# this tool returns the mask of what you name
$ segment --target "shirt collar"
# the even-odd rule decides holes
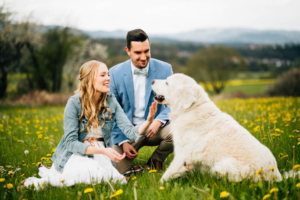
[[[139,69],[133,65],[132,61],[131,63],[131,68],[133,76],[134,74],[134,70],[140,70],[142,69]],[[147,65],[143,70],[146,70],[148,73],[149,69],[149,63],[150,63],[149,61]]]

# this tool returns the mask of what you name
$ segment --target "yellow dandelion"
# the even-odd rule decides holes
[[[220,198],[224,198],[228,197],[230,193],[226,192],[228,191],[224,191],[220,193]]]
[[[9,165],[6,165],[7,168],[11,168],[13,166]]]
[[[5,178],[0,178],[0,182],[4,182],[5,180]]]
[[[47,158],[48,157],[52,156],[52,154],[47,154]]]
[[[264,170],[262,168],[260,169],[256,172],[256,175],[262,174],[260,173]]]
[[[20,175],[23,177],[25,174]]]
[[[41,186],[44,186],[45,184],[46,183],[42,183]]]
[[[41,160],[46,160],[47,158],[46,157],[42,157]]]
[[[26,166],[26,164],[23,164],[23,166]]]
[[[11,175],[15,173],[13,171],[9,171],[8,174],[9,175]]]
[[[280,190],[277,188],[273,188],[270,190],[270,194],[274,192],[278,192]]]
[[[36,166],[39,166],[41,163],[42,162],[38,162],[37,161]]]
[[[132,180],[136,180],[138,178],[135,176],[130,179]]]
[[[44,137],[45,140],[49,139],[49,137]]]
[[[295,187],[300,188],[300,182],[295,185],[297,186]]]
[[[151,170],[147,173],[156,173],[158,171],[156,170]]]
[[[266,194],[263,198],[263,200],[268,199],[271,195],[270,194]]]
[[[7,188],[10,189],[14,188],[13,187],[13,184],[9,183],[8,185],[7,183]]]
[[[163,190],[166,189],[162,186],[161,185],[159,189],[161,190]]]
[[[64,180],[60,180],[61,183],[64,183],[66,181]]]
[[[93,188],[88,188],[84,190],[84,193],[89,193],[94,191]]]
[[[288,155],[284,155],[282,158],[282,159],[288,157]]]
[[[112,195],[109,197],[111,198],[115,197],[123,193],[123,191],[124,190],[120,189],[118,190]]]
[[[294,165],[294,169],[300,168],[300,164],[296,164],[298,165]]]
[[[274,166],[269,168],[271,169],[269,170],[273,170],[272,171],[276,168]]]
[[[300,145],[300,142],[298,142],[297,145]]]

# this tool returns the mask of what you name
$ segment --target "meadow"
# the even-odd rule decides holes
[[[262,176],[260,181],[255,183],[248,179],[238,182],[230,182],[226,178],[219,178],[206,174],[202,174],[198,171],[192,171],[180,178],[162,184],[158,183],[163,173],[145,171],[130,178],[127,185],[98,183],[90,185],[81,184],[70,187],[54,187],[44,184],[42,190],[37,191],[33,188],[23,188],[22,192],[16,189],[26,177],[38,176],[38,166],[41,162],[44,166],[52,166],[51,157],[63,134],[63,106],[57,107],[52,106],[38,107],[21,107],[0,106],[0,199],[108,199],[112,198],[119,199],[245,199],[300,199],[300,181],[299,177],[285,179],[281,182],[266,182]],[[300,127],[300,98],[279,97],[275,98],[243,99],[223,100],[215,102],[221,110],[233,116],[238,122],[252,133],[257,139],[271,150],[276,159],[281,173],[292,169],[296,171],[300,169],[300,137],[299,133]],[[140,150],[139,155],[134,164],[145,164],[155,147],[148,147]],[[165,164],[166,168],[173,158],[173,154],[167,158]],[[261,176],[259,170],[256,176]]]

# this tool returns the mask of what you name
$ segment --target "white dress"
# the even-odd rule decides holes
[[[109,181],[114,183],[118,181],[122,184],[126,184],[127,182],[124,176],[120,174],[117,170],[112,164],[110,159],[106,155],[100,154],[94,154],[94,158],[88,158],[87,156],[83,156],[75,154],[73,154],[69,159],[65,165],[62,174],[56,170],[54,165],[49,169],[43,166],[39,168],[39,173],[38,173],[41,178],[31,177],[25,180],[24,186],[29,186],[34,185],[36,189],[40,189],[44,185],[43,183],[52,185],[53,186],[71,186],[77,183],[83,183],[90,184],[94,183],[107,182]],[[85,139],[92,137],[103,138],[101,127],[96,130],[92,129],[92,133],[88,133]],[[92,143],[95,147],[105,148],[103,141],[96,141]]]

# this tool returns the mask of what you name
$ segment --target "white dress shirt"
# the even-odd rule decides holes
[[[140,70],[133,65],[133,63],[131,63],[131,67],[133,79],[134,87],[134,108],[133,119],[132,123],[136,125],[136,124],[140,124],[144,122],[145,121],[144,117],[145,113],[145,99],[146,81],[147,77],[142,75],[135,75],[134,72],[136,70]],[[149,70],[149,62],[148,64],[144,70]]]
[[[134,74],[134,70],[141,70],[139,69],[133,65],[132,61],[131,63],[131,67],[133,79],[134,89],[134,107],[133,120],[132,122],[134,125],[141,124],[146,121],[145,120],[144,118],[145,112],[145,99],[146,85],[147,77],[142,75],[136,75]],[[129,142],[129,140],[124,140],[117,145],[121,146],[123,143],[128,142]],[[149,71],[149,62],[148,65],[143,69]],[[167,121],[160,120],[158,121],[160,121],[164,124],[162,125],[163,127],[166,122]]]

